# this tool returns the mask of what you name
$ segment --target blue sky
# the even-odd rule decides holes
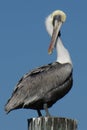
[[[49,109],[50,113],[55,116],[72,118],[77,120],[78,124],[79,130],[85,129],[87,122],[87,101],[86,103],[87,95],[87,88],[86,83],[87,79],[86,75],[87,69],[86,71],[87,65],[87,28],[87,1],[77,0],[69,1],[71,0],[53,0],[49,1],[45,0],[44,1],[38,0],[39,1],[31,0],[14,0],[16,1],[8,0],[0,1],[0,129],[2,130],[11,129],[15,130],[16,129],[27,130],[27,119],[32,117],[36,117],[37,115],[36,111],[32,110],[17,110],[12,112],[7,115],[4,110],[4,105],[5,105],[13,90],[18,81],[25,73],[34,68],[42,65],[47,64],[56,60],[56,55],[55,51],[51,56],[48,55],[47,50],[50,42],[50,38],[46,31],[44,22],[46,17],[53,11],[57,9],[63,10],[67,15],[67,19],[62,27],[61,32],[62,36],[62,40],[64,44],[68,49],[71,55],[73,62],[74,70],[73,74],[74,80],[73,88],[64,98],[59,101]]]

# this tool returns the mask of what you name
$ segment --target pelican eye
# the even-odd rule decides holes
[[[61,15],[55,15],[53,18],[53,22],[52,23],[54,27],[55,24],[56,19],[57,21],[61,21]]]

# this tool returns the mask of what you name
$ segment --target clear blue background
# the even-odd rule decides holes
[[[74,82],[72,90],[65,97],[59,101],[49,109],[51,114],[55,116],[72,118],[77,120],[78,124],[79,130],[83,130],[87,128],[87,1],[85,0],[42,0],[44,1],[39,0],[35,1],[36,0],[4,0],[0,2],[0,130],[27,130],[27,119],[32,117],[36,117],[37,115],[36,111],[32,110],[17,110],[12,112],[7,115],[4,110],[4,107],[14,88],[21,76],[30,70],[34,68],[42,65],[47,64],[56,60],[56,55],[55,51],[51,56],[48,55],[47,50],[50,42],[50,38],[46,31],[44,23],[46,17],[53,11],[57,9],[63,10],[67,15],[67,19],[63,26],[61,30],[63,43],[68,49],[71,55],[73,61],[74,71]]]

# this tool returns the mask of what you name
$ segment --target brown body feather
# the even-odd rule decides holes
[[[8,101],[5,107],[5,109],[7,113],[11,111],[12,110],[22,108],[27,108],[34,109],[38,110],[43,109],[43,104],[45,104],[46,103],[48,107],[50,107],[58,100],[67,94],[70,89],[71,89],[73,80],[72,79],[72,68],[71,64],[67,63],[63,64],[61,64],[57,62],[53,63],[48,65],[37,68],[30,72],[25,75],[20,80],[16,86],[15,90],[14,90],[12,95],[10,99]]]

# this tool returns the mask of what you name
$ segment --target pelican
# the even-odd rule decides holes
[[[72,86],[73,80],[72,75],[73,67],[70,55],[68,51],[64,46],[60,37],[60,32],[59,34],[62,25],[65,21],[66,19],[66,15],[63,11],[59,10],[57,10],[53,12],[47,17],[45,22],[48,33],[51,36],[51,40],[50,45],[48,51],[49,54],[53,54],[52,53],[55,47],[57,51],[57,60],[54,62],[44,66],[39,67],[24,75],[20,80],[16,86],[12,94],[11,98],[10,98],[5,106],[5,111],[8,113],[14,109],[25,108],[37,110],[39,116],[41,116],[42,115],[40,110],[44,109],[46,113],[47,116],[50,115],[48,109],[50,107],[57,101],[63,97],[68,93]]]

